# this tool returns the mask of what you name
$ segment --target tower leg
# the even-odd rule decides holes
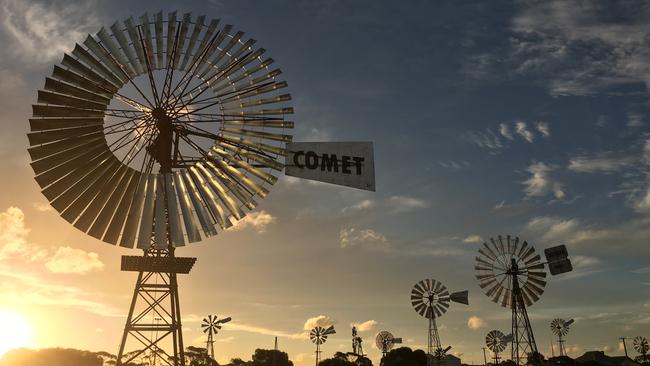
[[[428,343],[427,366],[440,366],[445,364],[445,360],[442,349],[436,322],[435,317],[429,319]]]
[[[185,361],[183,345],[177,280],[176,273],[140,271],[137,280],[118,353],[116,366],[123,366],[143,358],[150,352],[160,365],[176,366],[185,366]],[[161,249],[151,248],[144,251],[144,256],[174,257],[173,249]],[[134,352],[124,353],[128,342],[133,341]],[[170,345],[173,352],[167,353],[164,348],[169,349]]]

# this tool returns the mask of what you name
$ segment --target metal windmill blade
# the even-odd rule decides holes
[[[62,217],[84,232],[107,243],[128,247],[147,248],[154,242],[159,247],[180,246],[207,238],[229,227],[257,205],[257,200],[266,197],[284,166],[285,144],[293,139],[288,132],[294,124],[285,117],[293,113],[290,94],[284,92],[288,84],[279,79],[281,72],[266,55],[266,51],[231,25],[186,14],[181,21],[175,13],[158,13],[152,19],[145,14],[136,21],[131,18],[88,36],[63,58],[38,92],[28,135],[31,164],[43,194]]]
[[[500,353],[506,349],[508,341],[508,339],[501,331],[497,330],[492,330],[487,333],[485,341],[486,341],[486,346],[492,351],[496,353]]]
[[[449,292],[445,286],[439,281],[432,279],[425,279],[415,284],[411,291],[411,303],[415,311],[422,316],[430,319],[433,318],[439,317],[445,313],[449,307],[449,303],[451,300]],[[456,299],[462,301],[463,298],[462,293],[456,295]]]
[[[644,356],[650,351],[650,345],[648,341],[645,337],[639,336],[638,336],[634,338],[633,342],[633,346],[635,350],[636,351],[640,354]]]
[[[552,320],[550,326],[553,333],[557,336],[563,336],[567,335],[570,329],[570,327],[569,327],[574,321],[573,319],[566,321],[562,319],[558,318]]]

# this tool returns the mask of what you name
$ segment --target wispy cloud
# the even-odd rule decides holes
[[[303,330],[307,331],[311,331],[314,327],[319,326],[324,327],[328,327],[335,324],[336,322],[334,319],[328,316],[324,315],[320,315],[313,317],[306,320],[303,326]]]
[[[548,165],[542,162],[534,162],[525,170],[532,175],[522,183],[525,185],[524,191],[527,197],[542,197],[551,194],[557,199],[561,200],[565,198],[565,193],[563,189],[563,184],[552,176],[552,172],[556,170],[558,166],[552,165]]]
[[[388,242],[387,238],[381,233],[371,229],[359,229],[351,227],[340,229],[339,236],[339,243],[341,248],[357,246],[362,245],[366,246],[370,245],[375,247],[377,246],[384,247]]]
[[[461,240],[465,243],[478,243],[483,242],[483,238],[481,236],[474,234],[475,235],[470,235],[462,239],[464,240]]]
[[[519,121],[515,123],[515,129],[516,133],[526,140],[527,142],[532,143],[534,139],[534,134],[530,131],[528,129],[526,122],[522,121]]]
[[[595,172],[611,173],[619,171],[629,167],[636,162],[638,162],[639,158],[634,156],[618,154],[611,152],[605,152],[592,156],[588,156],[586,155],[570,158],[567,168],[572,171],[583,173],[597,173]]]
[[[6,0],[1,4],[2,24],[2,30],[10,45],[6,50],[13,51],[22,62],[29,64],[46,63],[58,60],[62,57],[63,53],[71,50],[76,42],[81,42],[87,33],[93,30],[99,23],[93,2],[82,4],[71,4],[61,1],[46,3],[31,1]]]
[[[429,203],[422,199],[401,195],[396,195],[388,198],[388,204],[392,207],[393,211],[399,212],[401,213],[429,207]]]
[[[570,244],[597,239],[603,238],[611,234],[609,230],[599,229],[593,229],[583,226],[578,219],[563,219],[558,217],[548,216],[533,217],[527,224],[526,228],[529,232],[547,242],[565,242]]]

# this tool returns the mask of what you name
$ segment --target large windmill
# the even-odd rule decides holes
[[[380,331],[377,335],[375,339],[375,344],[378,349],[382,351],[382,364],[384,358],[388,353],[394,346],[396,344],[402,344],[402,338],[395,338],[391,332],[387,331]]]
[[[650,345],[648,341],[645,337],[639,336],[638,336],[634,338],[633,342],[633,346],[635,350],[636,351],[640,354],[639,358],[645,365],[648,361],[647,355],[650,350]]]
[[[505,336],[501,331],[497,330],[492,330],[487,333],[485,341],[486,341],[486,345],[493,353],[494,365],[499,365],[499,361],[500,359],[499,354],[506,349],[508,343],[512,341],[512,335]]]
[[[206,349],[208,351],[208,355],[213,359],[215,359],[214,352],[214,335],[216,335],[222,327],[222,325],[232,320],[231,317],[220,319],[215,315],[210,315],[203,319],[201,325],[203,332],[207,334]]]
[[[541,364],[533,332],[526,309],[539,299],[543,292],[546,282],[545,263],[541,263],[541,256],[536,253],[534,247],[529,245],[526,241],[520,242],[518,237],[500,236],[496,239],[490,239],[489,244],[484,242],[476,259],[475,271],[479,284],[489,298],[496,303],[512,310],[512,332],[513,338],[511,352],[512,361],[521,366],[528,358],[528,362],[536,365]],[[546,249],[545,253],[550,273],[554,275],[573,270],[564,244],[556,247]]]
[[[42,192],[62,217],[83,232],[107,243],[142,250],[143,256],[122,256],[121,270],[138,273],[117,360],[118,366],[127,364],[147,350],[160,352],[158,359],[171,365],[185,365],[177,275],[190,272],[196,258],[176,257],[175,248],[218,234],[258,205],[256,200],[265,198],[284,166],[281,161],[288,153],[284,146],[293,139],[287,132],[294,124],[284,118],[293,112],[290,95],[283,92],[288,83],[277,79],[281,73],[254,40],[217,19],[158,12],[152,18],[146,13],[137,19],[131,17],[91,35],[64,56],[38,94],[28,135],[31,164]],[[128,340],[143,349],[123,358]],[[170,353],[164,351],[163,343],[174,350]]]
[[[427,366],[432,366],[435,360],[436,365],[444,364],[446,352],[452,347],[442,348],[436,322],[436,318],[438,318],[446,312],[450,305],[450,301],[463,304],[468,305],[468,291],[463,291],[450,293],[442,283],[434,279],[425,279],[415,284],[411,291],[411,303],[415,311],[422,316],[428,319],[428,337],[427,360]]]
[[[574,318],[567,321],[559,318],[551,320],[550,327],[552,331],[558,338],[559,352],[559,356],[566,356],[566,350],[564,346],[565,340],[563,337],[567,335],[570,329],[570,325],[574,322]]]
[[[310,339],[316,346],[315,357],[316,355],[316,366],[318,366],[320,362],[320,352],[321,354],[320,346],[327,341],[328,336],[336,333],[334,326],[330,326],[326,328],[319,326],[317,326],[311,330],[309,335]]]

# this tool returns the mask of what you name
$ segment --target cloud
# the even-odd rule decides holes
[[[545,241],[565,242],[570,244],[603,238],[612,234],[609,230],[594,230],[582,227],[581,223],[576,219],[571,219],[565,220],[558,217],[548,216],[541,216],[532,218],[527,224],[526,229]]]
[[[85,274],[94,271],[98,271],[103,269],[104,265],[99,258],[97,253],[90,252],[65,246],[63,247],[59,247],[53,257],[52,257],[44,264],[52,273],[75,274]]]
[[[257,232],[259,234],[266,232],[268,226],[276,221],[276,217],[273,216],[264,210],[259,211],[250,213],[241,220],[235,222],[229,230],[236,231],[241,231],[250,228]]]
[[[481,328],[485,328],[487,325],[485,321],[479,317],[475,316],[471,316],[468,320],[467,323],[467,327],[472,330],[477,330]]]
[[[539,121],[541,122],[539,122],[536,123],[536,129],[541,133],[543,137],[550,137],[550,128],[548,123]]]
[[[472,165],[467,161],[459,161],[450,160],[446,161],[439,161],[438,164],[444,168],[456,170],[459,170],[468,168]]]
[[[311,331],[313,328],[318,326],[323,327],[328,327],[333,325],[337,322],[334,319],[328,316],[324,315],[318,315],[318,316],[310,318],[306,320],[303,326],[303,330],[307,331]]]
[[[94,11],[95,6],[92,2],[84,4],[68,4],[62,1],[57,1],[50,3],[43,3],[32,1],[7,0],[3,2],[1,9],[2,19],[2,30],[10,46],[6,48],[15,54],[21,61],[29,64],[36,63],[47,63],[58,60],[62,57],[63,53],[71,50],[76,42],[82,41],[87,33],[99,23]]]
[[[367,321],[360,323],[352,323],[349,325],[353,326],[357,326],[356,327],[359,332],[364,332],[373,330],[378,323],[376,320],[367,320]]]
[[[483,240],[481,236],[477,235],[470,235],[461,240],[465,243],[478,243],[483,242]]]
[[[609,173],[617,172],[626,168],[638,161],[638,158],[633,156],[617,156],[613,153],[609,152],[601,153],[595,156],[579,156],[570,159],[567,168],[572,171],[583,173],[594,173],[598,172]]]
[[[559,0],[536,2],[520,2],[519,11],[512,19],[512,34],[510,38],[510,50],[503,52],[508,60],[505,64],[516,73],[535,76],[539,82],[544,84],[552,95],[591,95],[604,92],[630,92],[622,87],[643,83],[647,85],[650,80],[650,69],[648,61],[650,54],[650,47],[647,41],[650,31],[646,21],[650,11],[647,7],[639,6],[632,7],[626,2],[610,2],[604,7],[602,2],[593,1],[570,2]],[[612,14],[621,14],[614,18]]]
[[[21,209],[11,206],[4,212],[0,213],[0,260],[10,256],[18,255],[23,256],[27,251],[26,242],[26,237],[30,230],[25,227],[25,217],[23,212]]]
[[[470,131],[463,134],[463,139],[481,148],[492,150],[491,154],[492,153],[498,153],[496,152],[504,147],[504,146],[498,136],[488,128],[486,132],[476,131]]]
[[[518,134],[527,141],[527,142],[532,143],[534,139],[534,136],[532,132],[527,129],[527,124],[523,121],[517,121],[515,125],[515,130],[517,134]]]
[[[509,140],[513,140],[514,137],[513,136],[508,125],[504,123],[501,123],[499,126],[499,130],[500,134]]]
[[[534,162],[525,170],[531,174],[530,178],[523,182],[525,186],[524,191],[527,197],[541,197],[551,193],[556,199],[561,200],[565,198],[565,194],[563,190],[563,185],[552,177],[551,173],[557,169],[557,166],[544,164],[543,162]]]
[[[378,232],[371,229],[358,229],[350,227],[341,229],[339,233],[339,243],[341,248],[343,248],[365,244],[387,244],[387,238],[382,234]]]
[[[53,207],[47,203],[35,202],[34,204],[33,202],[33,207],[38,211],[43,212],[54,211]]]
[[[646,267],[643,267],[632,271],[632,273],[641,274],[650,274],[650,266]]]
[[[100,301],[103,295],[87,291],[81,288],[57,284],[38,275],[26,272],[16,273],[15,269],[0,266],[0,297],[2,304],[9,304],[13,307],[40,305],[48,308],[59,307],[77,309],[104,316],[113,317],[124,317],[124,311],[116,309],[112,306]]]
[[[396,195],[388,198],[388,203],[394,211],[399,212],[406,212],[429,207],[429,205],[426,201],[408,196]]]
[[[376,205],[375,201],[367,199],[359,202],[358,203],[351,206],[344,207],[341,211],[343,213],[353,212],[358,211],[364,211],[372,208],[376,206]]]

